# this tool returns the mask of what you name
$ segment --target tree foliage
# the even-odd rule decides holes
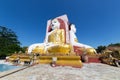
[[[3,56],[7,56],[15,52],[16,50],[16,52],[20,50],[21,50],[20,43],[18,40],[17,36],[13,30],[12,32],[12,30],[2,26],[0,26],[0,57]]]
[[[24,53],[26,53],[26,51],[28,48],[29,47],[25,46],[21,48],[23,49],[21,51]]]
[[[98,46],[96,50],[98,52],[96,53],[100,53],[107,48],[105,47],[107,46]]]

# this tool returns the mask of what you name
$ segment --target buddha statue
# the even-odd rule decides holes
[[[70,43],[72,44],[74,51],[77,55],[82,55],[84,53],[90,55],[92,55],[96,53],[96,50],[90,46],[85,44],[79,43],[77,38],[75,34],[76,32],[76,28],[74,24],[71,24],[70,27]]]
[[[68,15],[62,15],[64,16],[57,17],[51,20],[48,20],[47,24],[46,33],[45,39],[43,43],[40,43],[34,44],[30,46],[29,45],[28,52],[28,53],[32,53],[47,54],[51,54],[58,55],[58,54],[62,55],[60,54],[64,55],[68,55],[72,53],[74,53],[74,55],[76,55],[83,54],[86,50],[86,53],[90,54],[94,54],[95,53],[95,49],[90,46],[80,43],[79,43],[77,38],[75,34],[76,32],[76,28],[74,24],[69,24],[69,22],[67,16]]]
[[[52,45],[53,46],[49,45],[50,47],[47,48],[48,53],[61,54],[69,54],[71,49],[70,48],[70,44],[68,43],[68,39],[67,40],[66,35],[68,37],[69,33],[68,32],[67,33],[68,29],[67,21],[64,20],[64,18],[59,18],[59,17],[52,20],[51,21],[51,22],[47,29],[48,29],[47,32],[48,30],[46,38],[46,43],[51,43]]]

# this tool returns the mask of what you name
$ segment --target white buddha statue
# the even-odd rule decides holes
[[[78,42],[78,40],[75,34],[76,32],[76,28],[74,24],[71,24],[70,27],[70,42],[72,45],[74,49],[74,53],[75,52],[79,54],[81,54],[85,53],[89,55],[97,53],[96,52],[96,50],[92,47],[88,45],[83,44]]]

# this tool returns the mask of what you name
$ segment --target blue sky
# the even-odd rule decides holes
[[[76,35],[77,35],[79,42],[82,43],[95,47],[95,48],[100,45],[107,45],[111,43],[115,43],[120,42],[120,0],[0,0],[0,24],[1,26],[5,26],[8,28],[12,29],[17,34],[18,38],[22,45],[20,46],[28,46],[34,43],[41,43],[44,41],[46,28],[46,24],[48,19],[55,18],[55,17],[63,15],[63,14],[67,14],[70,22],[76,25],[77,31]]]

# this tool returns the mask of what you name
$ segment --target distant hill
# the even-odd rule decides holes
[[[120,47],[120,43],[117,43],[108,45],[109,46],[115,46]]]
[[[108,49],[113,51],[114,50],[120,50],[120,43],[114,43],[116,44],[111,44],[106,47]]]
[[[113,51],[117,51],[115,50],[120,51],[120,43],[113,43],[115,44],[110,44],[107,46],[98,46],[96,50],[98,52],[96,53],[101,53],[102,51],[107,49]]]

